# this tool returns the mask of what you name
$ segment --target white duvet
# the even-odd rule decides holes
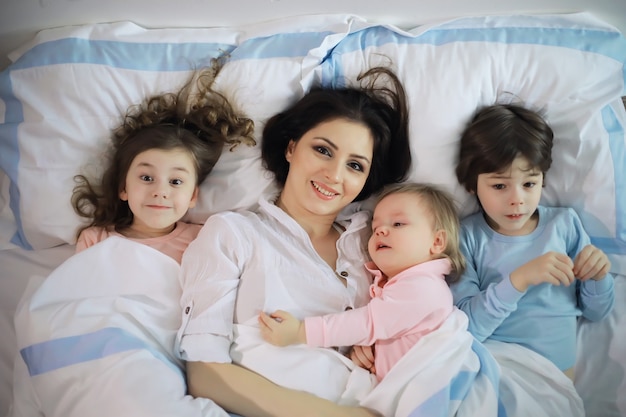
[[[43,280],[32,280],[16,312],[15,322],[20,356],[16,362],[13,417],[33,417],[36,410],[47,417],[153,417],[164,416],[223,417],[229,415],[210,400],[193,398],[187,395],[182,365],[173,355],[174,338],[179,326],[179,306],[180,288],[178,280],[179,265],[169,257],[145,245],[116,237],[112,237],[70,258]]]
[[[178,264],[170,258],[144,245],[120,238],[112,237],[68,259],[45,279],[32,279],[18,308],[15,319],[19,353],[16,363],[13,417],[111,417],[133,416],[224,417],[229,415],[209,400],[187,396],[182,363],[173,355],[174,338],[180,324]],[[432,417],[442,416],[521,417],[584,416],[582,403],[571,382],[546,359],[522,347],[500,343],[479,344],[467,331],[467,317],[456,309],[441,328],[425,337],[395,366],[381,383],[375,385],[373,377],[332,350],[326,349],[324,362],[338,364],[335,370],[324,377],[303,379],[304,370],[311,366],[310,349],[283,350],[261,343],[255,325],[236,327],[237,340],[231,352],[243,364],[257,370],[279,383],[296,388],[305,387],[342,403],[357,403],[378,410],[383,416]],[[287,358],[293,372],[277,373],[275,363],[285,363]]]

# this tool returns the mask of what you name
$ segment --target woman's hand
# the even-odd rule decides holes
[[[306,335],[304,323],[285,311],[278,310],[268,316],[265,312],[261,312],[258,319],[260,327],[261,334],[264,340],[276,346],[283,346],[306,343]]]
[[[349,355],[350,359],[358,366],[367,370],[374,374],[376,373],[376,371],[374,363],[375,359],[374,352],[374,346],[366,346],[356,345],[352,347]]]

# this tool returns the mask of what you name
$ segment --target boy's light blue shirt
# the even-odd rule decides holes
[[[546,283],[529,287],[526,292],[520,292],[513,287],[510,280],[510,273],[520,266],[550,251],[565,253],[572,259],[591,241],[574,209],[538,206],[539,220],[537,227],[532,233],[522,236],[506,236],[493,231],[486,222],[481,211],[462,220],[461,235],[461,250],[466,258],[467,268],[460,280],[451,287],[456,305],[469,316],[469,330],[480,342],[489,339],[517,343],[536,351],[552,361],[562,370],[570,369],[576,362],[576,320],[579,315],[596,322],[608,315],[614,304],[613,277],[609,273],[601,280],[576,281],[570,286],[556,286]]]

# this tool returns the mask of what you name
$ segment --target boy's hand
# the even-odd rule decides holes
[[[554,252],[549,252],[521,266],[512,272],[510,276],[511,282],[515,288],[519,291],[525,292],[530,285],[535,285],[543,283],[549,283],[553,285],[569,285],[574,281],[575,277],[573,270],[574,264],[570,258],[565,254]]]
[[[366,346],[356,345],[351,348],[350,354],[350,358],[356,365],[369,371],[375,375],[376,371],[374,364],[374,346]]]
[[[306,343],[306,335],[304,323],[285,311],[278,310],[269,315],[261,311],[258,319],[262,336],[265,341],[277,346],[285,346],[293,344],[297,344]]]
[[[611,264],[606,254],[595,246],[591,245],[586,245],[576,257],[574,261],[574,274],[579,280],[584,281],[589,279],[596,280],[602,279],[610,270]]]

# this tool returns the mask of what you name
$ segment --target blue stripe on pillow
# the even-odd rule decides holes
[[[326,37],[332,34],[332,32],[307,32],[305,33],[288,33],[272,35],[267,37],[255,38],[250,39],[243,42],[233,51],[230,58],[234,60],[243,59],[260,59],[279,58],[302,57],[306,56],[310,50],[314,49],[320,46]]]
[[[0,124],[0,165],[11,180],[9,187],[9,206],[15,218],[17,226],[17,230],[10,242],[23,248],[31,250],[32,246],[28,242],[22,230],[21,216],[19,208],[20,204],[20,192],[17,186],[18,176],[19,151],[18,142],[18,127],[20,122],[23,121],[23,108],[21,102],[15,96],[10,71],[6,70],[0,73],[0,96],[3,97],[5,106],[5,118],[4,122]]]
[[[35,46],[20,57],[18,61],[10,66],[9,70],[21,69],[60,64],[88,64],[105,65],[117,68],[147,71],[184,71],[210,63],[211,59],[234,49],[234,45],[214,43],[141,43],[70,38],[64,38],[58,40],[46,42]]]
[[[601,111],[603,123],[608,136],[608,142],[611,156],[613,160],[614,178],[616,190],[615,194],[616,230],[616,234],[615,238],[600,238],[591,236],[591,240],[593,244],[609,254],[626,254],[626,215],[626,193],[622,192],[626,189],[626,144],[624,139],[626,138],[626,128],[622,126],[615,113],[612,107],[606,105]]]
[[[192,68],[208,65],[212,58],[225,54],[231,54],[233,59],[261,59],[304,56],[312,49],[318,47],[331,32],[306,32],[304,33],[287,33],[246,40],[239,46],[216,43],[145,43],[67,38],[46,42],[35,46],[20,57],[18,61],[11,65],[9,70],[13,70],[60,64],[87,64],[104,65],[116,68],[146,71],[186,71]]]
[[[626,38],[617,32],[597,30],[593,30],[586,28],[540,28],[536,27],[526,28],[522,27],[431,29],[416,36],[404,35],[382,26],[375,26],[350,34],[335,47],[322,76],[322,84],[342,86],[345,78],[341,65],[341,54],[345,54],[391,43],[407,45],[416,44],[423,44],[436,46],[458,42],[474,42],[539,45],[561,47],[600,54],[624,63],[623,75],[626,80]]]
[[[146,350],[156,358],[160,360],[183,376],[181,368],[160,352],[139,338],[120,328],[105,328],[95,332],[74,336],[54,339],[29,346],[19,351],[28,369],[30,376],[38,375],[73,365],[100,359],[119,353],[134,350]]]

